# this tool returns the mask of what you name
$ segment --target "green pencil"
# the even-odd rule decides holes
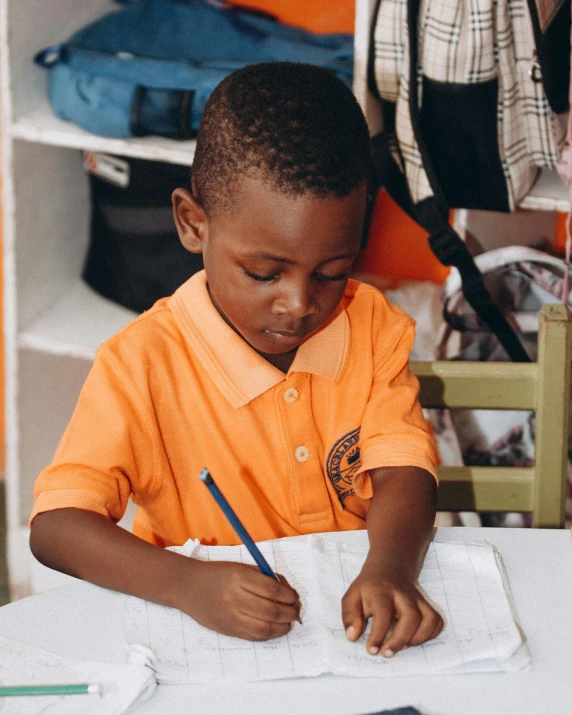
[[[0,686],[0,697],[15,696],[36,696],[75,695],[97,693],[101,692],[100,686],[96,684],[61,684],[59,685],[28,685]]]

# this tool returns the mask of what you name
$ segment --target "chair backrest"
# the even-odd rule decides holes
[[[528,410],[536,412],[535,462],[533,467],[457,467],[443,466],[438,468],[440,483],[437,509],[445,511],[531,512],[533,527],[562,527],[564,523],[567,469],[570,392],[570,368],[572,356],[572,313],[565,305],[547,305],[540,310],[537,363],[435,361],[429,362],[411,361],[411,369],[420,381],[420,400],[423,407],[516,410]]]

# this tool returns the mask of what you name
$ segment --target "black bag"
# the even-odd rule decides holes
[[[94,154],[87,152],[85,163],[90,171],[91,215],[90,243],[83,273],[84,280],[101,295],[137,312],[141,312],[151,307],[159,298],[170,295],[188,278],[203,267],[202,255],[189,253],[180,243],[172,214],[171,195],[174,188],[190,186],[190,167],[171,164]]]

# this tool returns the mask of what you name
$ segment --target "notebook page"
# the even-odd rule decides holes
[[[200,625],[190,617],[177,610],[161,606],[133,597],[123,596],[124,635],[128,644],[141,644],[151,649],[150,660],[160,682],[192,682],[262,680],[319,675],[327,669],[325,645],[321,636],[320,611],[315,581],[311,576],[310,559],[311,555],[306,537],[292,537],[258,544],[272,570],[283,575],[299,593],[303,604],[301,615],[303,626],[295,622],[291,632],[282,638],[256,643],[219,634]],[[245,546],[223,547],[209,547],[191,543],[190,548],[176,550],[199,559],[231,561],[255,564]]]
[[[152,695],[156,687],[156,681],[151,669],[141,664],[104,663],[98,662],[76,661],[0,636],[0,685],[97,684],[101,686],[101,694],[53,696],[11,697],[0,698],[0,712],[4,715],[80,715],[119,715],[128,711],[134,703],[143,701]]]
[[[327,642],[330,672],[346,675],[418,675],[451,672],[505,671],[526,666],[529,660],[521,634],[516,624],[494,547],[486,544],[430,543],[419,581],[420,588],[444,618],[446,626],[438,637],[424,644],[401,651],[389,659],[368,655],[365,646],[369,630],[355,643],[350,643],[345,636],[342,622],[334,606],[358,574],[367,553],[367,549],[315,538],[312,543],[314,566],[323,606],[324,638]]]
[[[488,544],[430,543],[419,581],[420,588],[444,617],[446,625],[439,637],[427,643],[398,653],[391,659],[369,655],[364,648],[367,634],[354,644],[346,640],[341,616],[341,598],[363,564],[368,548],[352,546],[315,536],[302,536],[260,543],[259,547],[273,568],[284,575],[301,594],[303,625],[295,624],[287,636],[262,643],[254,643],[220,635],[200,626],[185,614],[131,597],[123,597],[124,634],[128,643],[143,645],[159,682],[239,681],[311,676],[329,672],[344,675],[374,676],[517,670],[529,664],[529,656],[514,618],[495,550]],[[207,547],[195,545],[185,552],[199,558],[253,562],[244,547]]]

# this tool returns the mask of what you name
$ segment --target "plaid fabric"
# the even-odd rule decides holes
[[[419,20],[419,65],[417,69],[419,102],[421,106],[423,76],[437,82],[465,84],[476,84],[498,78],[498,98],[497,111],[499,151],[507,186],[510,209],[514,208],[530,189],[540,168],[555,169],[564,143],[566,124],[566,115],[555,115],[550,108],[541,82],[532,80],[532,70],[539,74],[540,68],[536,59],[532,25],[526,0],[422,0]],[[404,170],[413,200],[417,202],[433,195],[413,132],[408,110],[409,84],[408,80],[409,48],[407,21],[407,0],[382,0],[375,21],[373,50],[375,82],[382,99],[396,104],[396,130],[395,157]],[[544,0],[546,5],[554,5],[555,0]]]

